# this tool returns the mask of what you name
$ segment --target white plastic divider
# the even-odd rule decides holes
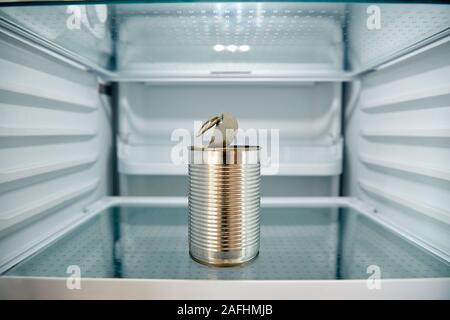
[[[368,137],[393,137],[416,138],[450,138],[450,127],[448,128],[429,128],[393,129],[361,129],[361,135]]]
[[[280,161],[277,175],[288,176],[332,176],[342,174],[342,138],[337,143],[328,145],[296,146],[295,145],[289,146],[289,152],[284,153],[282,148],[280,151]],[[172,145],[133,145],[125,143],[119,138],[117,139],[118,149],[118,167],[120,173],[128,175],[187,175],[187,163],[179,164],[172,163],[170,157]],[[269,167],[274,164],[269,163],[262,163],[261,170],[261,175],[269,175],[274,171]]]
[[[92,129],[88,129],[56,128],[52,128],[48,127],[44,128],[22,127],[0,127],[0,137],[50,137],[85,136],[89,137],[96,135],[96,131]]]
[[[62,79],[50,74],[32,69],[23,65],[4,60],[0,60],[0,69],[2,73],[12,75],[8,77],[0,77],[0,89],[30,96],[52,100],[64,104],[70,103],[80,108],[94,110],[98,107],[95,104],[96,95],[95,91],[86,92],[85,87],[79,84],[75,84],[68,79]],[[31,72],[36,73],[35,77],[39,78],[42,83],[52,83],[52,86],[37,87],[33,82],[34,78],[28,77],[27,79],[26,75]],[[72,90],[69,101],[68,94],[65,90],[70,85]]]
[[[438,220],[447,224],[450,224],[450,212],[448,209],[440,208],[435,206],[412,198],[406,194],[397,191],[387,190],[384,188],[371,183],[364,179],[359,179],[359,183],[362,188],[366,191],[370,193],[380,197],[384,199],[398,204],[411,210],[418,211],[423,214],[432,218]]]
[[[399,93],[391,97],[380,96],[376,97],[373,97],[369,100],[363,102],[365,103],[361,105],[361,109],[364,110],[370,111],[381,108],[389,108],[395,111],[395,108],[398,104],[403,103],[413,102],[417,100],[429,99],[433,97],[445,96],[450,94],[450,88],[446,85],[438,85],[432,87],[419,90],[415,90],[410,92],[404,93]],[[445,72],[450,72],[450,68],[446,68]],[[422,107],[426,107],[425,103]]]
[[[319,207],[330,206],[353,207],[360,211],[369,212],[373,213],[374,209],[357,200],[356,198],[346,197],[261,197],[261,207]],[[175,207],[184,207],[188,205],[188,197],[146,197],[124,196],[120,196],[118,197],[104,197],[100,200],[87,207],[85,211],[92,212],[97,212],[106,209],[107,207],[120,205],[127,206],[152,206]]]
[[[2,212],[0,216],[0,231],[4,230],[23,221],[28,220],[66,203],[92,191],[97,187],[100,180],[96,179],[86,184],[80,184],[65,190],[26,204],[25,206],[20,207],[8,212]]]
[[[55,162],[35,163],[29,165],[5,169],[0,170],[0,185],[6,183],[52,173],[75,168],[95,163],[98,157],[97,156],[93,157],[86,157],[81,159],[75,160],[59,161]]]
[[[420,163],[406,163],[395,161],[381,159],[364,154],[361,154],[360,157],[361,161],[366,164],[380,167],[392,169],[405,172],[434,178],[439,179],[450,181],[450,170],[443,167],[439,167],[432,165]]]

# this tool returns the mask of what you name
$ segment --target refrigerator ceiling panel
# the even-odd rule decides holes
[[[442,37],[448,34],[450,29],[450,7],[440,5],[406,4],[320,3],[259,2],[244,3],[234,2],[218,3],[193,2],[189,3],[146,3],[34,6],[6,7],[0,8],[0,23],[2,29],[17,33],[38,43],[100,70],[113,72],[115,76],[221,76],[225,75],[272,76],[318,75],[331,77],[340,74],[359,72],[375,67],[414,47],[423,45],[435,37]]]

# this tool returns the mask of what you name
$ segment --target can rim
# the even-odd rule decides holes
[[[240,145],[231,145],[233,146],[219,147],[198,146],[190,146],[187,148],[191,151],[258,151],[260,150],[260,146]]]

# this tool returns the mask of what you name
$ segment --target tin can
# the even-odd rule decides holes
[[[191,146],[189,151],[189,249],[191,257],[196,261],[204,264],[218,266],[230,266],[239,265],[252,260],[258,255],[260,240],[260,159],[258,146],[199,147]]]

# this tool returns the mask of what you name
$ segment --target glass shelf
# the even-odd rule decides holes
[[[450,30],[450,6],[423,4],[377,4],[380,14],[380,29],[369,29],[367,8],[371,4],[357,3],[336,3],[254,2],[250,3],[228,2],[221,3],[207,2],[143,3],[81,5],[23,6],[7,6],[0,9],[0,26],[73,59],[77,60],[118,80],[124,79],[128,81],[157,78],[184,77],[309,77],[315,79],[347,79],[351,75],[377,66],[421,46],[448,35]]]
[[[187,233],[187,209],[185,205],[174,206],[169,198],[166,205],[116,205],[100,212],[82,224],[6,272],[6,276],[43,277],[67,277],[67,267],[74,265],[80,266],[82,277],[107,278],[192,279],[276,280],[339,279],[368,279],[368,266],[379,266],[382,279],[397,278],[427,278],[450,277],[450,264],[417,244],[394,232],[367,215],[352,208],[330,205],[313,206],[297,205],[283,201],[269,206],[263,205],[261,212],[261,244],[260,253],[256,260],[245,266],[226,268],[208,267],[195,262],[189,257]]]

